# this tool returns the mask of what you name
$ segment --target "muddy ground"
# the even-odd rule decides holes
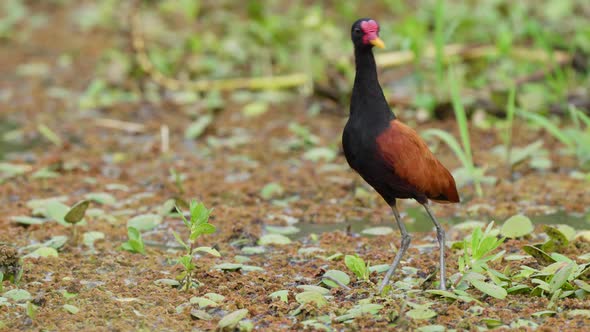
[[[243,105],[229,101],[197,140],[184,139],[185,126],[202,112],[199,104],[133,102],[80,111],[75,97],[87,87],[103,49],[117,47],[125,49],[125,37],[97,31],[74,33],[66,26],[57,25],[32,35],[28,43],[0,42],[0,90],[3,95],[0,120],[21,129],[24,144],[4,156],[6,162],[28,165],[27,171],[0,184],[0,245],[22,250],[26,246],[71,233],[71,228],[52,222],[29,226],[16,223],[11,217],[33,215],[26,203],[32,199],[65,196],[64,202],[70,206],[89,193],[108,192],[116,201],[90,204],[94,211],[78,229],[78,233],[102,232],[105,238],[96,241],[93,248],[70,241],[60,248],[58,257],[24,259],[19,287],[30,292],[36,313],[28,314],[25,302],[4,305],[0,311],[0,330],[159,330],[214,330],[223,316],[238,309],[248,309],[247,318],[257,330],[285,330],[316,329],[355,330],[413,329],[421,326],[440,325],[461,330],[474,330],[485,325],[485,319],[499,319],[505,327],[524,319],[546,330],[584,330],[590,326],[590,317],[567,315],[573,309],[590,309],[590,302],[571,298],[561,300],[558,314],[531,318],[531,314],[547,309],[548,298],[512,294],[502,301],[471,290],[479,304],[447,300],[422,294],[419,284],[411,291],[396,289],[392,295],[374,296],[375,287],[384,274],[372,272],[369,282],[358,281],[339,258],[330,261],[324,258],[337,253],[356,254],[375,265],[390,263],[400,242],[389,207],[348,168],[340,148],[340,134],[346,119],[344,109],[341,114],[322,112],[314,116],[308,115],[309,101],[294,94],[258,117],[246,117],[241,111]],[[543,221],[560,223],[572,214],[578,229],[588,228],[588,181],[572,175],[576,163],[570,155],[551,153],[552,167],[542,172],[523,165],[517,168],[515,181],[508,180],[506,170],[489,150],[502,142],[497,130],[471,128],[476,163],[488,166],[488,174],[498,178],[495,184],[484,186],[485,196],[477,198],[471,185],[460,188],[462,203],[455,205],[436,205],[432,208],[442,220],[500,222],[518,212],[531,216],[558,215],[565,219]],[[198,246],[214,246],[222,257],[198,256],[195,277],[201,285],[187,292],[155,282],[160,279],[173,279],[181,270],[174,260],[180,255],[171,231],[187,234],[180,219],[164,213],[162,224],[143,234],[148,252],[144,255],[119,250],[127,237],[126,220],[141,213],[157,213],[166,200],[177,197],[202,201],[213,210],[211,221],[218,232],[198,239]],[[423,230],[413,234],[414,241],[403,263],[405,276],[424,280],[437,264],[436,236],[429,225],[413,226],[412,217],[403,212],[410,229]],[[320,285],[323,272],[333,269],[350,272],[350,289],[332,288],[327,306],[319,308],[309,303],[299,308],[295,295],[301,292],[300,285]],[[315,145],[337,147],[338,154],[330,162],[304,160],[305,149],[287,146],[298,137],[288,128],[292,122],[306,127],[320,139]],[[290,223],[302,230],[289,245],[263,245],[264,254],[245,253],[242,248],[256,246],[267,225],[285,226]],[[377,315],[366,315],[345,323],[333,319],[364,299],[383,305]],[[547,150],[557,152],[561,146],[543,132],[519,124],[517,144],[523,146],[541,138]],[[453,120],[418,122],[412,110],[398,110],[398,117],[420,130],[439,127],[459,136]],[[405,302],[420,302],[428,298],[437,316],[427,319],[412,319],[404,314],[411,309]],[[521,241],[508,241],[500,247],[514,254],[524,254],[521,245],[539,242],[543,234],[539,225],[533,236]],[[225,296],[220,303],[191,315],[199,306],[188,302],[211,292]],[[16,70],[20,64],[45,63],[49,71],[34,76],[18,75]],[[100,119],[113,119],[142,125],[135,133],[104,126]],[[441,144],[435,153],[450,170],[461,166],[449,149]],[[360,235],[360,227],[393,226],[395,231],[381,236]],[[64,143],[59,147],[37,132],[40,122],[53,130]],[[284,190],[272,199],[261,198],[261,189],[270,182],[279,183]],[[213,268],[216,264],[238,262],[263,269],[228,271]],[[445,223],[449,243],[463,239],[468,233]],[[457,272],[458,250],[448,250],[448,276]],[[166,125],[170,133],[169,150],[162,153],[161,127]],[[58,175],[39,179],[32,174],[48,166]],[[574,259],[588,251],[588,246],[577,246],[567,254]],[[287,302],[268,296],[277,290],[289,290]],[[416,202],[400,202],[401,211],[416,211]],[[70,65],[60,66],[60,54],[74,54]],[[71,97],[56,97],[55,86],[71,92]],[[180,187],[170,175],[170,168],[183,176]],[[519,263],[538,267],[538,263],[530,256]],[[75,314],[64,309],[66,303],[80,309]],[[18,287],[3,281],[4,292]],[[299,249],[308,247],[321,248],[315,253]],[[365,189],[367,194],[355,194],[357,187]],[[207,143],[212,137],[222,144]],[[506,262],[494,263],[500,270]]]

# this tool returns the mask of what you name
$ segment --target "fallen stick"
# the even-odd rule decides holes
[[[498,56],[499,52],[496,46],[490,45],[473,46],[460,44],[449,44],[444,47],[443,51],[444,57],[447,62],[454,57],[460,57],[464,59],[471,60],[491,56]],[[561,63],[567,62],[572,60],[572,56],[562,51],[555,51],[549,55],[545,50],[531,49],[524,47],[518,47],[514,46],[509,53],[511,57],[528,61],[546,63],[553,61]],[[408,64],[415,61],[415,54],[409,50],[398,51],[378,54],[375,57],[377,65],[382,68],[394,67]],[[425,51],[423,57],[429,59],[434,59],[436,55],[435,46],[429,46]]]
[[[113,119],[103,118],[99,118],[95,120],[95,125],[106,128],[125,131],[131,133],[139,133],[145,131],[145,126],[142,124],[124,121]]]

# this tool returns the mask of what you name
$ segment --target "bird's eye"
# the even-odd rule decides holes
[[[362,32],[361,31],[359,28],[355,28],[354,31],[357,35],[358,34]]]

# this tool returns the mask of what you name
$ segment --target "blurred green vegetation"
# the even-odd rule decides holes
[[[232,101],[247,103],[243,115],[256,116],[267,111],[269,104],[305,94],[333,101],[333,107],[345,114],[354,73],[349,32],[350,24],[359,17],[372,17],[380,23],[382,37],[388,49],[376,53],[389,61],[382,61],[382,84],[392,105],[414,110],[425,110],[429,116],[441,117],[452,114],[453,100],[460,100],[469,118],[478,109],[494,116],[476,125],[491,128],[512,128],[512,118],[538,124],[533,118],[521,116],[519,110],[559,118],[550,120],[559,128],[572,121],[570,115],[571,104],[586,115],[590,106],[590,76],[587,71],[590,51],[590,2],[583,0],[526,0],[517,2],[505,0],[468,1],[442,0],[386,0],[369,2],[331,1],[312,3],[304,1],[210,1],[188,0],[101,1],[47,0],[42,3],[20,0],[5,0],[0,5],[0,43],[8,45],[25,45],[36,32],[50,27],[93,36],[102,36],[111,41],[101,48],[102,55],[94,70],[93,79],[85,84],[84,91],[73,92],[57,86],[47,90],[54,97],[69,99],[74,95],[80,109],[92,109],[145,100],[156,103],[165,99],[180,104],[191,104],[200,101],[210,110],[223,107],[227,97],[216,91],[192,91],[181,87],[166,94],[138,66],[131,44],[130,32],[139,30],[150,63],[164,76],[187,82],[202,80],[263,77],[301,73],[314,83],[313,90],[306,86],[283,93],[269,90],[257,95],[238,90],[231,94]],[[17,66],[17,75],[27,76],[46,74],[51,70],[47,65],[33,63]],[[208,118],[187,132],[187,137],[196,138],[212,120]],[[77,60],[76,54],[64,53],[59,57],[59,65],[66,66]],[[577,148],[578,160],[587,165],[586,149]],[[502,119],[506,113],[506,105],[513,105],[508,123]],[[132,26],[132,13],[139,13],[139,26]],[[450,50],[456,46],[465,56],[451,56]],[[509,103],[510,89],[515,86],[515,103]],[[453,98],[448,86],[457,86],[460,90]],[[573,127],[583,133],[589,130],[584,124]],[[58,16],[62,21],[56,22],[56,11],[68,13]],[[397,55],[408,55],[404,60],[394,60]],[[93,37],[88,43],[104,43]],[[316,114],[318,109],[316,104],[309,113]],[[510,146],[503,150],[509,156]],[[458,81],[449,83],[449,76]]]
[[[414,55],[414,72],[404,83],[412,104],[432,111],[441,100],[450,100],[445,84],[444,64],[449,65],[441,52],[445,44],[494,45],[497,51],[468,63],[454,61],[458,74],[463,76],[466,90],[483,88],[487,86],[509,86],[515,78],[524,77],[549,65],[511,57],[510,52],[515,45],[530,48],[551,55],[553,50],[562,50],[571,55],[577,54],[578,67],[587,67],[590,50],[590,4],[583,0],[528,0],[524,1],[490,0],[476,2],[432,0],[417,1],[387,0],[370,2],[332,1],[311,4],[304,1],[247,1],[152,0],[140,2],[141,20],[150,60],[163,75],[190,80],[207,78],[250,77],[302,72],[311,75],[317,84],[336,88],[337,93],[345,92],[352,80],[351,47],[349,40],[349,25],[360,16],[371,16],[380,22],[382,36],[389,50],[410,50]],[[134,1],[124,2],[111,0],[95,1],[47,0],[43,5],[31,5],[25,0],[6,0],[1,3],[0,36],[2,40],[26,42],[31,33],[49,24],[46,13],[59,6],[73,7],[72,13],[64,23],[74,31],[99,31],[118,34],[123,39],[128,37],[129,13],[134,10]],[[124,87],[126,81],[137,77],[138,72],[128,48],[121,45],[104,51],[103,60],[97,68],[96,81],[92,82],[82,100],[87,107],[134,99]],[[518,101],[532,111],[546,111],[552,103],[566,102],[568,93],[588,86],[588,75],[575,70],[571,65],[547,74],[544,80],[524,85]],[[436,46],[435,60],[423,56],[429,46]]]

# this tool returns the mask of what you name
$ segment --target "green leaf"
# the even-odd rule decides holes
[[[348,285],[350,282],[350,278],[345,272],[338,270],[329,270],[324,273],[324,277],[330,277],[334,279],[339,281],[340,283],[344,285]],[[340,287],[340,286],[330,279],[322,278],[322,282],[328,286],[332,288]]]
[[[210,314],[205,311],[196,309],[191,309],[190,313],[192,317],[202,320],[211,320],[214,318]]]
[[[470,165],[471,163],[456,138],[447,132],[439,129],[429,129],[421,132],[421,134],[426,138],[432,137],[436,137],[445,142],[461,162],[461,164],[467,169],[466,165]]]
[[[291,225],[287,226],[281,226],[265,225],[265,230],[270,233],[286,235],[291,235],[300,232],[300,229],[296,227]]]
[[[557,312],[552,310],[545,310],[543,311],[539,311],[531,314],[532,317],[540,317],[553,316],[557,314]]]
[[[303,305],[309,303],[315,304],[318,308],[320,308],[324,306],[328,303],[324,296],[320,293],[315,291],[304,291],[304,292],[296,294],[295,298],[297,302]]]
[[[391,234],[394,230],[390,227],[374,227],[372,228],[367,228],[361,231],[361,234],[366,235],[378,236]]]
[[[516,238],[525,236],[532,233],[534,229],[533,225],[530,219],[523,215],[514,215],[505,221],[501,228],[500,232],[502,236],[509,238]]]
[[[485,323],[488,328],[492,329],[500,326],[504,324],[503,323],[502,321],[498,319],[488,318],[484,318],[480,321],[484,323]]]
[[[567,317],[572,318],[570,317],[581,316],[588,318],[590,318],[590,310],[588,309],[575,309],[573,310],[565,311]]]
[[[139,215],[129,219],[127,223],[127,228],[132,227],[139,231],[144,231],[151,230],[155,228],[162,223],[162,216],[155,214],[142,214],[144,215]]]
[[[288,297],[289,291],[287,290],[278,290],[280,291],[276,291],[268,295],[272,299],[278,298],[281,301],[285,303],[288,303]]]
[[[220,303],[224,301],[226,297],[220,294],[214,293],[209,292],[211,293],[206,293],[204,296],[218,303]]]
[[[500,299],[504,299],[507,295],[507,291],[503,288],[494,284],[489,283],[479,280],[475,279],[472,279],[468,280],[473,286],[482,292],[493,297]]]
[[[221,263],[223,264],[218,264],[212,267],[215,269],[230,271],[235,271],[243,268],[243,264],[235,263]]]
[[[264,247],[258,246],[246,246],[241,248],[241,250],[243,254],[248,255],[252,255],[263,254],[267,251],[266,250]]]
[[[67,226],[69,225],[64,219],[67,213],[69,212],[70,208],[66,205],[56,200],[48,201],[45,206],[46,216],[56,221],[60,224]]]
[[[202,224],[197,224],[191,229],[191,233],[189,238],[191,242],[193,241],[201,235],[206,234],[210,234],[215,233],[216,229],[214,226],[208,223],[200,223]]]
[[[18,302],[25,302],[33,299],[32,298],[31,294],[27,291],[22,289],[14,289],[6,292],[2,295],[4,297],[12,300]]]
[[[274,182],[272,182],[267,184],[261,189],[260,195],[263,199],[268,200],[272,199],[273,198],[279,197],[283,195],[284,191],[283,187],[278,183]]]
[[[390,265],[386,264],[381,264],[377,265],[371,266],[368,268],[369,272],[383,273],[387,271],[389,269]]]
[[[173,231],[172,230],[173,235],[178,243],[181,245],[187,250],[190,248],[182,239],[180,235],[177,232]]]
[[[207,223],[210,215],[211,210],[207,209],[203,203],[202,202],[198,203],[194,200],[190,203],[191,220],[191,224],[202,224]]]
[[[176,287],[180,286],[180,282],[176,280],[172,279],[159,279],[154,281],[154,284],[159,285],[165,285],[169,286]]]
[[[369,271],[363,259],[359,257],[350,255],[346,255],[344,261],[345,261],[345,265],[356,275],[358,279],[364,280],[368,280],[369,278]]]
[[[73,305],[68,304],[64,304],[63,306],[64,310],[65,310],[71,314],[77,314],[80,310],[79,308]]]
[[[243,319],[247,317],[249,313],[248,309],[241,309],[228,314],[221,319],[218,324],[218,329],[222,330],[226,328],[233,328]]]
[[[191,123],[186,129],[184,135],[186,139],[195,139],[201,136],[202,134],[213,121],[213,116],[210,114],[206,114],[200,116],[197,120]]]
[[[93,248],[96,241],[101,240],[105,238],[105,234],[102,232],[95,231],[91,231],[89,232],[85,232],[83,235],[83,243],[90,248]]]
[[[577,279],[573,281],[575,285],[579,287],[581,289],[588,293],[590,293],[590,284],[589,284],[584,281]],[[1,277],[0,279],[1,281]]]
[[[141,234],[135,227],[128,227],[128,238],[129,240],[127,242],[123,243],[122,248],[123,249],[130,252],[136,252],[141,254],[145,254],[145,250],[144,245]]]
[[[242,114],[247,117],[257,117],[267,112],[269,104],[267,102],[257,101],[245,105],[242,111]]]
[[[427,290],[424,292],[431,294],[436,295],[450,299],[454,300],[458,300],[458,296],[455,294],[449,291],[443,290],[438,290],[434,289],[432,290]]]
[[[554,263],[555,263],[555,259],[554,259],[548,254],[539,248],[535,246],[525,245],[522,249],[528,254],[534,257],[540,264],[544,265],[548,265]]]
[[[51,247],[57,249],[59,249],[64,246],[68,239],[68,237],[63,235],[59,235],[53,237],[47,241],[43,243],[43,246]]]
[[[196,252],[203,252],[207,253],[216,257],[221,257],[220,253],[215,249],[210,247],[198,247],[194,249],[193,248],[193,253]]]
[[[558,270],[553,276],[549,282],[550,292],[554,293],[564,285],[572,274],[575,268],[575,264],[570,263],[570,264],[565,265]]]
[[[48,220],[40,218],[31,217],[27,216],[13,216],[9,218],[14,222],[25,225],[39,225],[44,223],[48,221]]]
[[[303,291],[312,291],[317,292],[323,295],[328,295],[330,292],[330,290],[326,288],[320,286],[312,285],[301,285],[297,286],[297,288],[302,290]]]
[[[559,225],[555,226],[551,225],[545,225],[544,230],[545,232],[550,238],[557,247],[560,248],[567,246],[575,237],[576,232],[571,226],[565,225]]]
[[[322,160],[326,162],[330,162],[334,160],[337,156],[337,152],[333,149],[326,147],[315,147],[310,149],[303,154],[303,159],[308,160],[314,162],[318,162]]]
[[[261,245],[286,245],[291,243],[292,241],[287,237],[283,235],[279,234],[265,234],[258,240],[258,244]]]
[[[1,173],[0,179],[5,178],[9,178],[20,175],[24,174],[32,170],[32,167],[29,165],[22,165],[6,163],[0,162],[0,175]]]
[[[87,200],[95,201],[96,202],[100,204],[107,205],[112,205],[116,203],[117,201],[115,197],[109,193],[99,192],[95,192],[97,193],[89,193],[84,196]]]
[[[574,147],[574,142],[566,135],[563,132],[560,128],[547,118],[541,115],[523,110],[519,110],[518,115],[519,115],[531,121],[547,130],[551,134],[565,145],[569,147]]]
[[[436,317],[437,313],[433,310],[426,307],[421,306],[410,310],[406,313],[406,316],[410,317],[411,319],[420,320],[424,320]]]
[[[418,328],[417,331],[422,332],[443,332],[447,330],[445,326],[441,325],[426,325],[428,326],[423,326]]]
[[[37,128],[40,134],[46,138],[49,141],[57,146],[61,146],[63,142],[62,141],[60,137],[52,130],[44,124],[38,124]]]
[[[192,304],[196,304],[201,308],[212,307],[216,307],[220,305],[216,302],[208,298],[202,297],[193,297],[190,299],[190,303]]]
[[[25,257],[37,258],[42,257],[46,257],[44,258],[51,257],[58,257],[58,253],[56,249],[51,247],[41,247],[26,255]]]

